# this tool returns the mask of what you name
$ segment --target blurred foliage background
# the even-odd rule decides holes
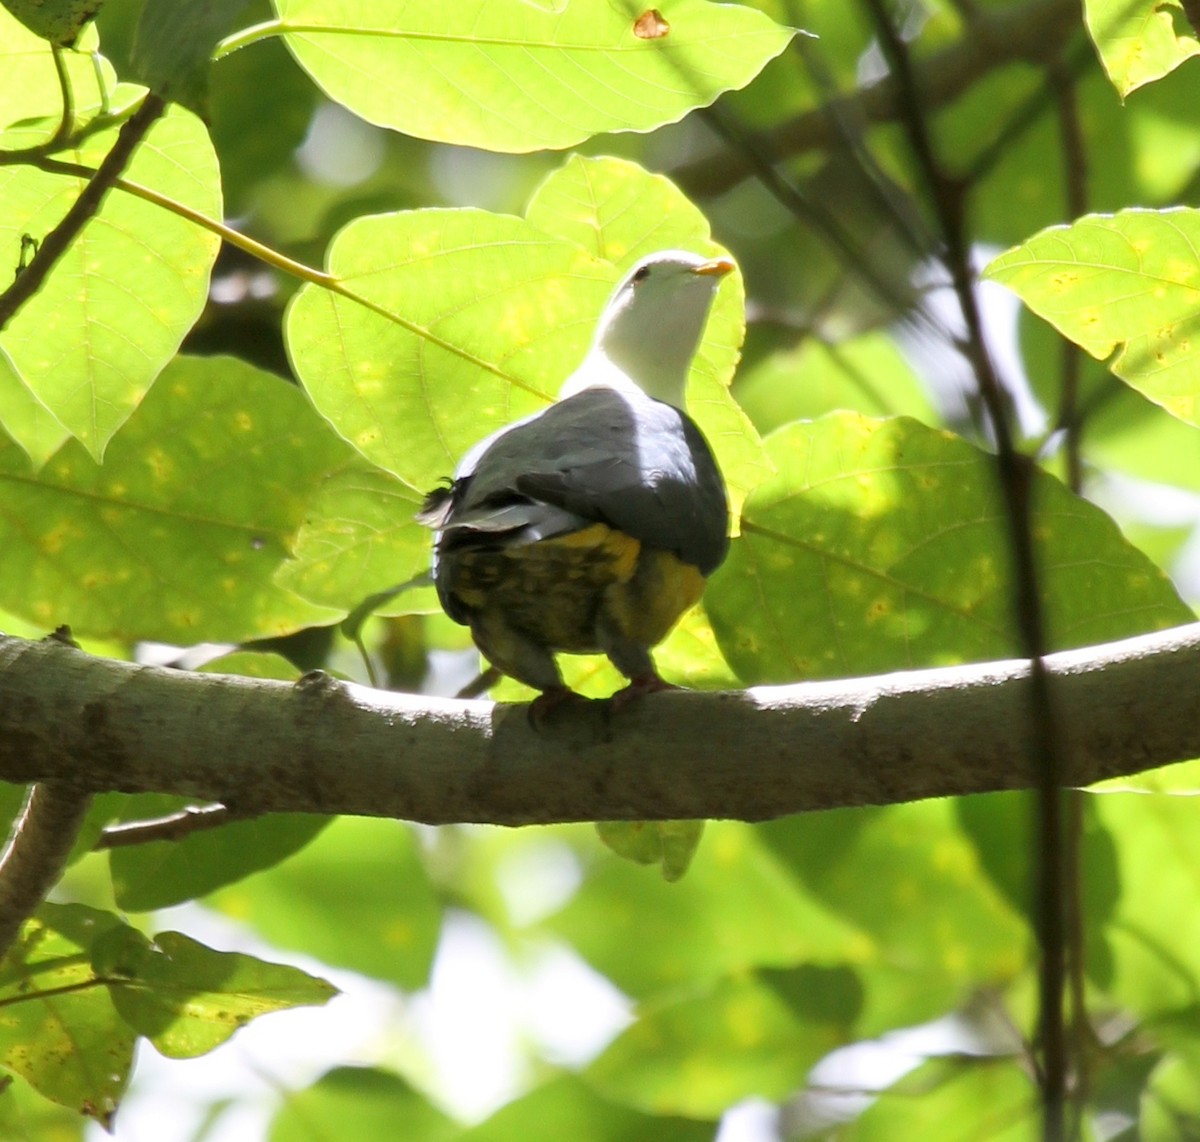
[[[421,574],[430,547],[412,512],[475,438],[545,403],[581,354],[608,289],[633,259],[666,245],[732,252],[741,270],[716,305],[689,393],[740,506],[731,560],[659,654],[667,676],[700,688],[797,681],[1012,656],[1021,650],[1001,497],[990,454],[995,438],[974,350],[984,345],[998,368],[1018,447],[1033,461],[1033,527],[1050,648],[1082,646],[1191,620],[1200,468],[1191,339],[1200,273],[1194,200],[1200,169],[1200,46],[1181,6],[1124,0],[1056,0],[662,1],[655,10],[611,0],[509,0],[417,6],[306,0],[200,6],[108,0],[71,50],[57,52],[1,12],[0,256],[18,279],[150,85],[176,103],[146,136],[103,208],[0,334],[0,626],[32,638],[63,621],[95,653],[286,679],[318,666],[365,679],[356,648],[336,625],[368,596]],[[0,972],[0,1134],[19,1139],[76,1139],[108,1122],[120,1137],[322,1139],[1025,1139],[1038,1136],[1032,798],[1018,793],[712,825],[680,883],[617,858],[584,826],[507,830],[292,816],[229,824],[177,840],[108,848],[102,830],[180,810],[179,798],[112,795],[96,799],[67,877]],[[1076,1137],[1183,1140],[1200,1130],[1200,956],[1194,766],[1183,765],[1072,798],[1067,807]],[[419,586],[393,597],[361,630],[381,686],[450,694],[478,669],[466,636]],[[983,331],[974,337],[958,306],[950,226],[978,272]],[[207,1053],[257,1014],[328,1000],[327,976],[344,992],[331,1006],[271,1016],[200,1062],[158,1063]],[[571,684],[604,695],[616,679],[581,659]],[[163,1087],[193,1091],[189,1115],[155,1101]],[[178,926],[243,957],[233,961],[166,929]],[[14,819],[22,791],[4,785],[0,809]],[[641,55],[608,56],[596,45],[632,42]]]

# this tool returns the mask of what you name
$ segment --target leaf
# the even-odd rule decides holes
[[[1114,86],[1123,98],[1131,92],[1168,74],[1187,59],[1200,53],[1200,47],[1194,31],[1189,28],[1178,0],[1084,0],[1085,21],[1104,68]],[[1188,29],[1181,35],[1177,27]]]
[[[327,95],[369,121],[430,140],[511,152],[566,148],[602,131],[646,131],[679,119],[694,108],[708,105],[723,91],[747,85],[770,59],[783,51],[794,33],[752,9],[697,0],[680,0],[669,8],[670,34],[649,41],[636,35],[635,23],[641,8],[600,0],[578,0],[554,9],[518,0],[456,0],[456,4],[395,4],[346,0],[274,0],[288,47]]]
[[[310,954],[333,966],[343,967],[414,990],[427,981],[438,939],[442,911],[416,847],[411,830],[396,821],[339,818],[289,861],[217,892],[209,902],[232,917],[251,926],[274,945]]]
[[[289,307],[285,330],[293,364],[319,410],[365,457],[421,492],[453,471],[462,455],[482,437],[546,405],[586,353],[597,319],[621,274],[646,253],[672,243],[717,253],[702,215],[667,181],[618,160],[573,160],[537,190],[528,209],[541,225],[477,210],[426,210],[358,219],[338,234],[329,253],[329,268],[340,284],[334,291],[307,284]],[[688,406],[706,433],[735,495],[756,483],[767,470],[761,442],[727,390],[745,325],[740,284],[721,287],[692,375]],[[595,260],[574,241],[583,238],[618,264]]]
[[[1176,416],[1192,424],[1200,424],[1200,223],[1200,211],[1180,209],[1163,211],[1127,210],[1111,216],[1087,215],[1069,226],[1046,229],[993,261],[984,274],[1014,290],[1030,308],[1098,359],[1107,358],[1118,344],[1122,348],[1108,367],[1118,376]]]
[[[145,202],[122,190],[112,190],[34,295],[0,333],[0,343],[26,386],[61,424],[99,460],[113,434],[129,416],[201,312],[207,297],[209,273],[220,243],[216,236],[162,207]],[[222,217],[217,160],[201,122],[175,106],[153,126],[135,152],[124,177],[210,217]],[[40,241],[62,218],[87,183],[81,176],[45,172],[28,165],[0,166],[0,263],[16,266],[23,235]],[[97,131],[64,157],[94,169],[114,143],[116,130]]]
[[[271,1124],[268,1142],[325,1142],[333,1138],[358,1139],[402,1138],[406,1142],[447,1142],[460,1137],[460,1128],[400,1076],[377,1068],[344,1066],[329,1071],[307,1089],[290,1094]]]
[[[705,823],[702,819],[653,822],[597,822],[596,829],[602,842],[620,856],[639,864],[661,866],[662,877],[669,882],[677,881],[685,874],[700,843]]]
[[[746,503],[742,534],[709,584],[704,603],[723,651],[744,682],[751,684],[849,676],[1018,655],[1006,524],[993,459],[961,440],[908,419],[871,420],[849,413],[782,428],[766,441],[780,474],[759,487]],[[1161,571],[1125,540],[1105,514],[1041,472],[1033,480],[1033,519],[1050,650],[1091,644],[1190,621],[1191,615]]]
[[[116,916],[80,905],[45,905],[23,928],[19,939],[0,965],[0,1065],[17,1074],[52,1101],[109,1124],[126,1087],[132,1067],[135,1035],[115,1010],[104,986],[98,981],[90,961],[90,949],[98,938],[124,927]]]
[[[132,928],[115,929],[97,943],[93,955],[97,970],[107,979],[113,1005],[130,1026],[151,1040],[160,1052],[170,1058],[188,1058],[205,1054],[227,1040],[236,1030],[261,1015],[301,1006],[321,1006],[338,993],[333,986],[294,967],[265,962],[247,955],[214,951],[177,932],[162,932],[151,941]]]
[[[847,1038],[848,1028],[836,1020],[804,1019],[771,988],[752,978],[721,980],[706,994],[659,1005],[643,1012],[584,1072],[587,1080],[600,1094],[650,1112],[714,1119],[736,1103],[750,1096],[778,1100],[793,1090],[812,1065]]]
[[[27,461],[13,446],[0,447],[0,538],[7,556],[0,568],[1,604],[48,629],[68,617],[74,629],[85,634],[191,643],[201,638],[232,641],[288,631],[340,615],[312,605],[275,586],[272,580],[302,519],[307,500],[329,470],[342,466],[352,454],[314,414],[300,392],[280,379],[231,358],[180,359],[173,363],[111,446],[101,468],[74,442],[62,448],[36,478],[29,475]]]

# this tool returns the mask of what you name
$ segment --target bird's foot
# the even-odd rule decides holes
[[[565,703],[575,700],[582,701],[587,700],[566,686],[556,686],[543,691],[528,705],[527,716],[530,726],[536,730],[540,729],[552,712]]]
[[[623,708],[631,701],[645,694],[682,689],[681,687],[663,680],[655,671],[632,678],[629,684],[612,695],[611,702],[611,708],[615,711]]]

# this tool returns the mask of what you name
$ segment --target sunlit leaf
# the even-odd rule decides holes
[[[990,263],[985,275],[1013,289],[1030,308],[1098,359],[1108,358],[1119,345],[1120,351],[1108,365],[1114,373],[1180,419],[1200,425],[1200,252],[1200,210],[1177,209],[1164,211],[1128,210],[1112,216],[1089,215],[1068,226],[1046,229]]]
[[[456,4],[395,4],[346,0],[274,0],[287,44],[325,92],[369,121],[432,140],[514,152],[567,147],[601,131],[644,131],[678,119],[694,108],[708,105],[723,91],[744,86],[786,45],[794,33],[748,7],[681,0],[670,7],[668,35],[646,39],[634,27],[645,6],[597,0],[578,0],[554,9],[518,0],[457,0]]]
[[[1086,24],[1108,76],[1122,97],[1134,90],[1167,74],[1189,58],[1200,53],[1195,31],[1189,27],[1178,0],[1085,0],[1084,11]]]
[[[53,416],[99,460],[111,438],[136,407],[200,313],[207,296],[209,273],[220,243],[216,236],[165,208],[115,190],[106,195],[98,211],[53,266],[44,283],[0,333],[0,342],[22,380]],[[177,106],[151,128],[127,167],[124,177],[212,218],[221,218],[221,198],[215,154],[201,121]],[[23,236],[41,241],[78,198],[90,176],[43,171],[27,165],[0,166],[0,262],[17,266]],[[114,129],[93,134],[65,157],[92,169],[99,164],[117,139]]]

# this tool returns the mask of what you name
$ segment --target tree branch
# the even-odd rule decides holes
[[[23,923],[42,902],[61,875],[91,800],[90,792],[56,784],[36,784],[29,790],[23,810],[17,820],[0,861],[0,959],[4,956],[16,938]]]
[[[1030,787],[1036,782],[1028,717],[1029,664],[1005,662],[723,693],[667,693],[650,696],[612,715],[603,701],[564,707],[538,733],[527,724],[525,707],[387,693],[312,675],[295,684],[168,670],[97,659],[64,645],[0,637],[0,780],[55,781],[78,791],[168,792],[229,806],[236,814],[288,811],[386,816],[430,823],[481,822],[510,825],[590,820],[722,817],[761,820],[802,811]],[[1074,787],[1200,755],[1200,624],[1045,658],[1063,730],[1062,781]]]

